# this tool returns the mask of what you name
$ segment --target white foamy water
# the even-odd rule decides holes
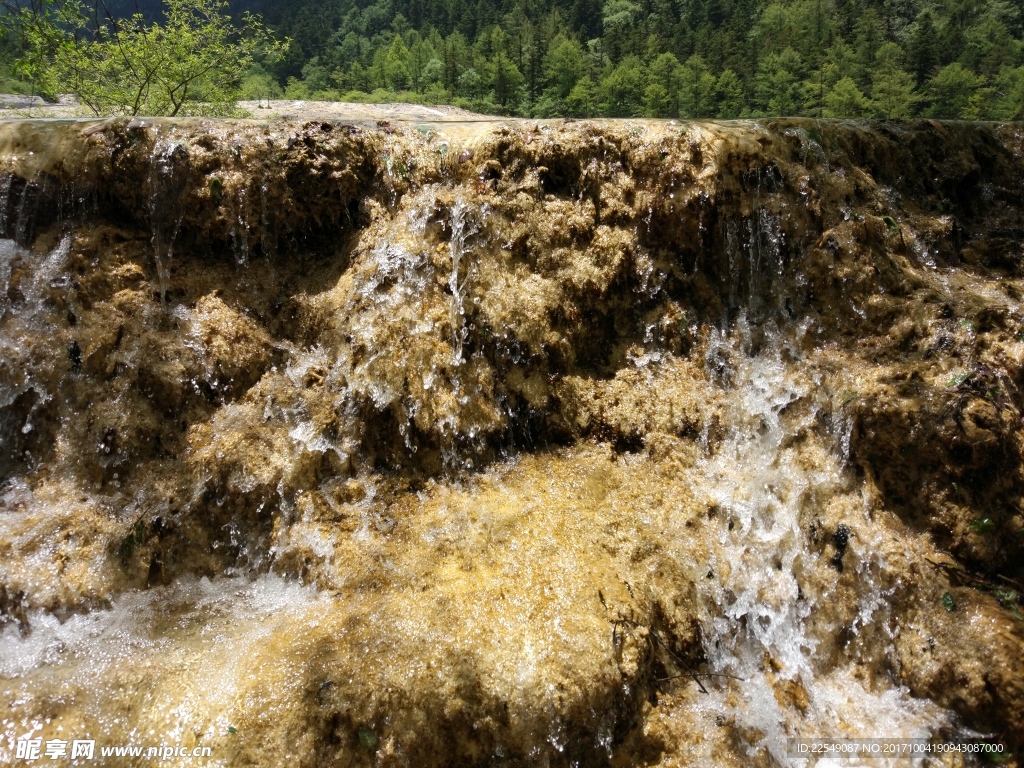
[[[836,450],[848,446],[848,436],[835,435],[829,450],[810,454],[801,441],[814,432],[820,411],[829,407],[819,374],[808,374],[782,357],[800,355],[795,346],[788,346],[772,331],[773,343],[757,354],[747,354],[751,336],[742,317],[735,339],[716,338],[708,358],[713,374],[728,381],[726,436],[715,452],[696,463],[689,480],[717,507],[718,544],[708,570],[714,575],[696,584],[706,613],[703,640],[708,669],[716,676],[705,680],[709,693],[690,697],[681,715],[710,729],[725,721],[745,736],[750,755],[766,752],[778,765],[888,765],[887,759],[809,761],[788,756],[790,738],[924,739],[951,725],[952,715],[928,700],[913,699],[906,689],[886,680],[868,685],[853,658],[841,658],[837,666],[828,661],[821,647],[825,639],[841,630],[819,617],[831,595],[805,596],[801,588],[825,556],[812,550],[808,526],[833,498],[857,491]],[[882,555],[873,553],[872,542],[860,540],[845,552],[845,569],[854,569],[859,584],[858,601],[851,629],[854,638],[871,631],[871,646],[891,640],[887,598],[880,577],[889,568]],[[710,740],[703,743],[709,749],[696,764],[715,766]],[[802,691],[807,701],[791,702],[779,691]],[[851,519],[850,526],[866,533],[870,527]],[[884,656],[889,649],[881,646],[870,653]],[[904,758],[891,764],[912,764]]]
[[[254,670],[266,668],[259,659],[277,633],[299,621],[311,627],[328,608],[330,600],[310,589],[270,574],[251,580],[240,578],[186,578],[171,586],[124,594],[115,599],[110,608],[72,616],[62,622],[48,612],[29,612],[30,631],[23,635],[14,622],[0,631],[0,685],[12,703],[0,725],[0,759],[11,760],[16,740],[40,731],[49,722],[38,715],[32,701],[40,696],[55,697],[65,705],[78,706],[75,714],[64,713],[64,727],[70,738],[92,738],[104,745],[126,733],[138,743],[207,743],[227,732],[243,703],[237,698],[250,687]]]

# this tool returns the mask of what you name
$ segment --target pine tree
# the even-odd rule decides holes
[[[717,79],[708,67],[702,57],[694,55],[687,60],[682,70],[680,97],[680,113],[684,116],[690,118],[702,118],[713,117],[716,111],[717,103],[716,93]]]
[[[1024,120],[1024,66],[1016,68],[1004,67],[997,77],[992,117],[999,120]]]
[[[401,36],[396,34],[391,45],[383,58],[381,72],[383,80],[387,87],[393,90],[405,89],[410,84],[409,61],[409,52]]]
[[[868,101],[852,78],[844,77],[836,83],[825,97],[824,112],[825,117],[844,118],[859,118],[866,115],[869,105]]]
[[[674,117],[679,115],[673,113],[672,98],[669,93],[659,82],[652,82],[647,87],[644,93],[644,116],[651,117]]]
[[[875,114],[880,117],[891,119],[903,119],[913,117],[916,104],[919,100],[914,88],[913,76],[901,69],[895,69],[878,70],[872,77],[872,104]]]
[[[930,12],[925,9],[917,20],[916,28],[910,43],[908,54],[910,70],[915,77],[917,86],[923,85],[932,74],[938,60],[936,45],[937,32]]]
[[[877,116],[893,120],[912,117],[919,99],[914,89],[914,77],[899,66],[904,54],[899,46],[893,43],[886,43],[879,50],[876,56],[877,66],[872,75],[872,93],[871,106]]]
[[[584,76],[574,87],[566,99],[566,104],[570,116],[577,117],[594,117],[597,113],[597,98],[596,89],[589,76]]]
[[[797,114],[799,110],[800,96],[800,88],[797,75],[795,71],[801,64],[799,56],[792,48],[787,48],[778,54],[771,54],[765,57],[755,80],[756,113],[763,116],[784,116]]]
[[[742,85],[737,75],[730,69],[725,69],[719,77],[716,86],[717,108],[717,116],[726,119],[734,119],[742,116],[745,110],[744,95]]]
[[[562,35],[558,35],[552,42],[547,54],[544,59],[544,73],[552,89],[554,98],[565,99],[585,72],[585,58],[582,46],[575,39],[567,39]]]
[[[506,112],[512,110],[518,102],[519,90],[525,81],[515,64],[504,51],[500,50],[495,53],[491,62],[491,85],[495,100]]]
[[[658,117],[680,117],[680,91],[682,87],[685,75],[685,70],[676,57],[670,53],[663,53],[654,60],[649,69],[649,78],[651,82],[645,94],[645,103],[648,107],[648,114]]]
[[[602,112],[613,117],[635,117],[641,114],[643,97],[646,86],[646,79],[643,66],[637,57],[631,56],[624,59],[600,82]]]
[[[984,79],[957,63],[953,63],[940,70],[928,84],[927,91],[931,104],[927,111],[927,116],[948,119],[977,119],[981,107],[975,97],[984,85]]]

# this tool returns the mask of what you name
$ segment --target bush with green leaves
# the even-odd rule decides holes
[[[149,22],[140,12],[124,19],[95,13],[80,0],[0,0],[4,9],[0,22],[8,36],[19,40],[23,51],[17,68],[45,94],[72,93],[96,115],[216,115],[233,113],[243,75],[258,57],[270,60],[284,50],[258,18],[245,13],[237,25],[230,20],[226,0],[163,0],[163,19]]]

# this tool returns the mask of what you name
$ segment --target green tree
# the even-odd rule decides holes
[[[960,118],[967,119],[978,119],[980,110],[978,96],[985,83],[985,79],[955,62],[940,70],[928,83],[927,91],[931,104],[926,113],[931,117],[950,119]]]
[[[524,83],[525,79],[513,62],[504,51],[499,50],[494,55],[490,63],[491,77],[491,87],[496,101],[506,112],[517,104],[518,100],[519,90]]]
[[[716,94],[718,105],[717,116],[726,119],[733,119],[741,117],[745,110],[743,85],[734,71],[726,68],[719,77],[716,86]]]
[[[257,101],[281,98],[284,92],[274,77],[258,64],[254,64],[245,75],[242,82],[239,95],[241,99]]]
[[[343,84],[346,89],[351,89],[364,92],[368,92],[373,89],[371,72],[358,61],[356,61],[351,66],[345,78]]]
[[[657,117],[680,117],[680,95],[686,73],[685,69],[672,53],[661,53],[649,67],[649,84],[645,92],[645,106],[649,115]]]
[[[912,36],[909,47],[909,60],[910,70],[915,77],[918,86],[923,85],[932,75],[939,60],[937,45],[937,31],[930,11],[924,10],[916,22],[916,27]]]
[[[446,88],[454,91],[462,89],[459,83],[465,70],[471,68],[469,45],[464,35],[459,32],[454,32],[446,38],[442,54],[445,70],[443,83]]]
[[[22,54],[22,41],[14,35],[12,30],[5,29],[0,24],[0,92],[9,93],[29,93],[31,89],[31,84],[20,77],[17,71],[17,63]],[[0,13],[3,13],[2,7]]]
[[[605,0],[603,10],[602,17],[605,36],[612,59],[617,60],[628,43],[631,31],[635,29],[635,20],[639,17],[641,10],[640,6],[630,0]]]
[[[826,91],[831,88],[844,77],[849,77],[859,84],[864,78],[865,68],[861,63],[855,50],[843,40],[838,40],[827,49],[821,68],[820,81]]]
[[[459,94],[473,98],[478,97],[481,93],[483,84],[483,80],[475,68],[469,67],[462,72],[458,79],[457,86]]]
[[[995,76],[1003,67],[1016,65],[1020,61],[1021,49],[1020,43],[1014,39],[1007,26],[990,7],[979,21],[967,30],[964,50],[959,58],[960,62],[972,70],[985,76]]]
[[[899,46],[893,43],[885,43],[876,54],[877,65],[872,75],[872,93],[871,104],[876,116],[892,119],[908,118],[913,115],[919,98],[915,92],[913,76],[899,67],[903,54]]]
[[[689,58],[683,67],[682,78],[682,85],[680,93],[680,112],[690,118],[714,117],[717,104],[716,93],[717,80],[704,61],[700,56],[694,55]]]
[[[331,74],[327,67],[321,63],[319,57],[315,57],[302,68],[302,79],[310,93],[327,92],[332,86]]]
[[[870,70],[875,60],[877,52],[885,40],[886,26],[878,10],[873,7],[868,7],[858,19],[855,25],[853,46],[862,72]],[[859,78],[854,77],[855,82],[859,82]]]
[[[163,0],[164,22],[147,22],[142,14],[102,23],[92,23],[81,0],[41,0],[33,6],[13,8],[6,4],[8,13],[0,16],[0,21],[25,42],[26,52],[20,65],[47,93],[72,92],[97,115],[112,114],[138,115],[223,114],[233,110],[243,76],[258,55],[274,57],[283,50],[257,18],[244,13],[240,28],[230,23],[225,0]]]
[[[344,37],[339,45],[335,48],[335,60],[340,67],[350,67],[354,62],[358,61],[363,53],[363,49],[364,39],[354,32],[350,31]]]
[[[602,17],[605,28],[627,27],[633,24],[635,17],[640,13],[640,7],[631,0],[605,0]]]
[[[766,56],[755,79],[755,93],[760,114],[767,116],[795,115],[799,112],[800,94],[797,71],[801,64],[799,56],[792,48],[787,48],[780,53]]]
[[[640,115],[642,110],[641,106],[646,86],[644,69],[639,59],[631,56],[625,59],[601,80],[602,111],[609,116],[618,117],[634,117]]]
[[[862,117],[867,113],[869,105],[868,101],[852,78],[844,77],[836,83],[825,97],[824,113],[826,117],[851,118],[857,118]]]
[[[544,60],[544,72],[553,90],[553,96],[558,99],[565,99],[585,72],[585,57],[583,49],[579,42],[559,35],[552,43]]]
[[[994,104],[991,117],[1001,120],[1024,120],[1024,66],[1016,68],[1005,67],[1001,70],[996,82]]]
[[[305,100],[311,98],[311,92],[305,82],[295,77],[288,77],[284,90],[284,95],[286,99],[297,100]]]
[[[422,77],[423,86],[429,89],[435,86],[440,87],[442,83],[444,74],[444,65],[442,61],[436,57],[430,59],[423,68]]]
[[[428,62],[435,58],[435,53],[429,41],[423,40],[416,31],[411,31],[406,36],[408,40],[408,68],[412,88],[421,94],[425,86],[424,71]]]
[[[673,116],[672,102],[672,98],[662,85],[656,82],[651,82],[644,91],[644,116],[653,117],[668,117]]]
[[[570,116],[577,117],[594,117],[597,113],[597,90],[589,76],[585,76],[576,83],[566,99],[566,105]]]
[[[395,35],[381,62],[381,73],[384,84],[392,90],[400,90],[410,86],[409,58],[409,51],[400,35]]]

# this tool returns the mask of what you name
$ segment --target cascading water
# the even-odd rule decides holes
[[[13,176],[9,175],[0,180],[0,232],[7,233],[10,227],[10,218],[9,211],[11,188],[13,181]],[[6,286],[4,292],[6,294]]]
[[[152,238],[152,246],[162,299],[166,299],[166,289],[169,278],[174,245],[180,228],[183,215],[177,197],[182,182],[180,169],[184,158],[188,156],[181,144],[173,141],[161,141],[158,137],[154,145],[148,181],[148,208]],[[135,130],[142,130],[141,124]]]
[[[997,745],[1010,765],[1024,726],[1022,580],[1024,289],[1017,241],[1024,148],[1014,131],[993,125],[713,124],[484,124],[413,130],[335,125],[113,121],[108,123],[0,124],[0,691],[0,756],[16,764],[31,740],[209,749],[209,765],[544,765],[833,765],[837,760],[794,754],[794,739],[880,739]],[[860,762],[867,765],[974,765],[978,758],[963,753]]]
[[[448,288],[452,295],[452,303],[450,312],[453,342],[453,366],[463,363],[463,347],[466,337],[464,299],[467,283],[471,279],[473,271],[472,261],[467,265],[465,277],[460,279],[460,270],[464,256],[471,255],[466,253],[466,239],[476,233],[475,227],[466,218],[471,208],[461,200],[454,203],[451,212],[451,219],[448,225],[451,229],[449,244],[449,253],[451,260],[451,271],[448,281]],[[486,205],[476,214],[485,219],[487,215]]]
[[[804,764],[792,749],[792,738],[874,739],[883,733],[890,739],[927,740],[949,730],[951,715],[930,702],[913,699],[906,687],[863,678],[864,668],[875,674],[880,659],[853,655],[837,664],[823,663],[830,655],[819,648],[841,630],[827,606],[828,593],[811,597],[803,588],[826,558],[815,552],[810,536],[824,508],[846,497],[857,514],[840,525],[857,531],[858,540],[829,564],[839,572],[850,567],[862,584],[848,629],[855,638],[868,631],[891,643],[892,621],[883,584],[890,580],[889,568],[875,541],[864,534],[871,515],[859,502],[856,481],[847,465],[850,423],[840,426],[839,441],[820,427],[823,413],[835,418],[820,375],[801,370],[807,324],[787,334],[767,328],[760,352],[751,353],[752,339],[746,317],[740,316],[733,337],[716,339],[709,374],[726,382],[724,437],[716,450],[698,460],[686,478],[707,497],[717,535],[706,578],[696,583],[706,617],[702,639],[709,674],[719,677],[706,698],[688,702],[686,716],[697,719],[706,712],[730,720],[753,756],[763,750],[776,764]],[[848,758],[840,764],[879,765],[877,756],[862,761]],[[819,441],[814,452],[794,441]],[[712,751],[704,749],[701,759],[714,765]],[[882,646],[874,654],[892,652]]]

